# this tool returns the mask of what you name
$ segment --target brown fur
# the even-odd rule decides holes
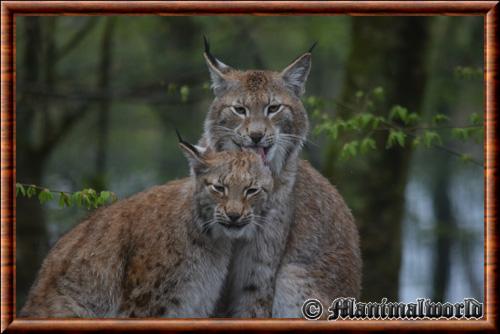
[[[275,283],[272,317],[301,317],[301,306],[306,299],[317,298],[326,306],[337,297],[359,297],[361,286],[361,260],[357,227],[349,209],[335,187],[306,162],[298,158],[301,146],[305,139],[309,126],[307,114],[300,100],[310,68],[311,53],[306,53],[297,59],[281,72],[254,70],[242,71],[233,69],[218,61],[213,63],[210,57],[205,56],[209,68],[216,97],[205,120],[205,131],[201,141],[217,150],[237,150],[241,147],[264,147],[268,149],[267,160],[273,171],[275,185],[291,183],[294,187],[283,210],[292,213],[290,231],[285,235],[286,247],[282,253],[274,253],[279,259],[279,268],[267,267],[263,270],[274,272],[272,279]],[[246,291],[226,296],[226,304],[239,304],[240,309],[253,308],[256,301],[245,297]],[[264,138],[256,145],[251,141],[250,134],[258,130]],[[266,111],[270,105],[281,105],[278,113],[269,116]],[[238,115],[234,109],[235,105],[246,107],[246,115]],[[235,312],[232,316],[253,316],[249,314]],[[224,72],[219,69],[221,63],[224,67]],[[230,268],[229,277],[234,269]]]
[[[230,153],[226,152],[201,154],[190,151],[186,145],[185,150],[195,174],[190,178],[170,182],[165,185],[155,187],[97,211],[74,228],[58,241],[45,260],[19,316],[27,317],[207,317],[212,314],[227,272],[231,251],[231,233],[224,233],[225,229],[220,223],[229,224],[223,219],[227,212],[236,205],[239,209],[243,219],[252,219],[253,214],[264,216],[268,192],[272,191],[272,181],[269,170],[254,153],[245,151]],[[221,181],[227,189],[227,194],[214,194],[209,184]],[[265,189],[250,198],[241,198],[247,186]],[[250,224],[243,229],[252,229],[254,225]]]

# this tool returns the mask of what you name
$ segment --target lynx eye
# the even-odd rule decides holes
[[[245,190],[245,196],[248,197],[249,197],[258,193],[261,190],[258,188],[249,188]]]
[[[269,105],[267,108],[267,115],[272,115],[280,111],[281,109],[281,105],[279,104],[275,104],[273,105]]]
[[[239,106],[232,106],[232,111],[239,116],[246,116],[247,112],[245,107]]]
[[[220,185],[211,184],[209,187],[211,190],[217,193],[224,194],[225,190],[225,187]]]

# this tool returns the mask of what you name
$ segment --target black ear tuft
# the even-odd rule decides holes
[[[219,96],[225,92],[228,86],[228,80],[226,74],[232,70],[232,68],[221,61],[211,54],[208,40],[205,35],[203,35],[204,41],[204,48],[205,46],[204,56],[208,67],[212,85],[213,90],[216,96]]]
[[[206,53],[210,53],[210,49],[208,41],[206,35],[203,35],[204,43],[205,51]]]
[[[308,51],[308,53],[312,53],[312,52],[316,46],[318,42],[316,41],[315,41]]]
[[[194,156],[199,157],[201,156],[199,150],[191,144],[183,140],[177,128],[175,128],[176,133],[179,141],[179,145],[180,143],[181,147],[184,146],[184,150],[189,150],[192,154]]]
[[[175,131],[178,138],[178,140],[180,143],[184,141],[183,140],[177,128],[174,128]]]
[[[218,62],[216,58],[212,55],[210,51],[210,46],[207,38],[204,34],[203,36],[204,42],[205,53],[207,56],[210,62],[215,66],[217,66]]]

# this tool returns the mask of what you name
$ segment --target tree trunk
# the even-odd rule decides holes
[[[408,148],[397,147],[385,150],[386,133],[378,133],[374,138],[377,143],[378,151],[369,156],[363,157],[366,161],[362,164],[348,162],[338,166],[335,163],[338,153],[334,144],[331,145],[324,173],[335,184],[340,177],[349,178],[339,186],[341,193],[349,194],[348,198],[353,198],[353,213],[360,229],[362,254],[364,266],[362,295],[365,300],[375,301],[385,297],[396,301],[398,297],[398,286],[401,257],[401,227],[405,204],[405,187],[408,175],[408,167],[412,151]],[[372,18],[353,18],[352,27],[352,45],[346,71],[342,101],[347,101],[359,90],[370,90],[378,86],[384,87],[386,108],[375,113],[387,115],[389,108],[398,103],[413,112],[419,112],[427,76],[425,69],[428,31],[430,19],[421,17],[374,17]]]
[[[452,237],[455,231],[455,221],[451,209],[450,199],[448,193],[450,186],[449,156],[441,156],[437,161],[441,162],[434,184],[433,195],[433,202],[435,210],[436,227],[435,253],[435,258],[433,272],[433,300],[437,302],[444,302],[446,298],[446,292],[450,275],[451,264],[450,260],[451,256],[451,249],[453,241]]]
[[[464,258],[464,270],[476,297],[482,293],[473,289],[479,285],[472,272],[473,265],[466,256],[469,254],[467,240],[463,241],[457,238],[460,232],[456,217],[453,213],[450,193],[453,173],[455,169],[452,164],[457,159],[448,155],[436,155],[433,159],[433,165],[439,167],[433,168],[432,183],[435,230],[434,252],[432,268],[433,277],[432,296],[434,301],[444,301],[447,297],[447,291],[452,270],[452,256],[458,257],[458,254],[452,254],[453,245],[462,250],[462,254],[467,254]],[[481,47],[482,41],[475,40],[476,46],[467,44],[467,49],[463,47],[461,40],[466,39],[473,40],[473,36],[477,36],[482,27],[480,23],[463,30],[464,25],[472,21],[458,19],[441,21],[438,26],[440,33],[435,43],[447,43],[448,47],[443,49],[435,58],[431,71],[436,75],[432,87],[439,88],[438,94],[432,94],[429,105],[431,110],[436,110],[451,118],[454,110],[460,109],[460,100],[457,95],[464,89],[460,81],[452,75],[451,70],[459,66],[470,65],[475,66],[476,50]]]
[[[109,122],[111,103],[110,79],[113,61],[113,38],[116,22],[116,17],[107,17],[104,29],[103,36],[101,42],[101,56],[99,68],[99,75],[98,84],[100,91],[105,98],[101,100],[98,108],[97,123],[98,132],[97,139],[95,175],[94,175],[90,186],[99,191],[106,189],[106,165],[108,142]]]
[[[24,17],[18,20],[18,29],[24,29],[25,38],[19,58],[22,66],[18,66],[16,88],[17,95],[16,116],[17,127],[16,132],[16,181],[27,184],[42,186],[45,166],[53,150],[76,123],[87,112],[89,103],[75,107],[75,110],[60,110],[56,113],[51,113],[54,104],[44,92],[51,92],[57,80],[56,62],[63,56],[58,52],[55,41],[57,17]],[[48,235],[44,209],[36,198],[17,198],[16,204],[16,306],[19,310],[23,305],[29,289],[33,283],[37,272],[48,250]],[[76,33],[70,44],[63,48],[65,54],[78,45],[91,30],[96,21],[92,19],[85,27]],[[42,94],[38,93],[41,88]]]
[[[18,198],[16,202],[16,283],[16,299],[18,308],[23,306],[27,291],[33,282],[37,271],[48,247],[48,237],[43,210],[36,199]],[[33,85],[39,85],[42,79],[41,68],[41,56],[42,44],[40,19],[35,16],[25,21],[24,32],[25,32],[24,51],[22,55],[22,66],[19,66],[18,77],[24,82]],[[17,130],[18,134],[25,133],[25,135],[17,136],[16,178],[20,182],[39,185],[42,183],[42,167],[45,160],[33,147],[33,140],[28,132]],[[39,101],[21,94],[17,102],[17,125],[32,128],[34,115],[38,112],[37,105],[42,105]]]

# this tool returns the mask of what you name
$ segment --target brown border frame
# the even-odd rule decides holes
[[[481,330],[498,331],[497,320],[497,301],[495,296],[498,246],[495,192],[497,188],[497,143],[495,135],[497,125],[498,67],[498,1],[274,1],[175,1],[169,2],[145,1],[6,1],[1,3],[1,201],[1,323],[0,332],[50,331],[100,331],[104,330],[127,331],[242,330],[336,330],[341,329],[360,330],[403,329],[412,330]],[[111,14],[122,15],[242,15],[246,14],[261,15],[332,15],[336,14],[353,15],[480,15],[484,17],[485,37],[484,57],[485,61],[485,117],[486,121],[485,142],[485,287],[486,320],[473,321],[454,320],[438,321],[427,320],[414,322],[389,320],[379,321],[343,321],[337,322],[269,319],[261,320],[216,320],[200,319],[158,320],[115,320],[111,319],[89,320],[33,320],[15,319],[15,180],[16,176],[15,163],[15,15],[107,15]]]

